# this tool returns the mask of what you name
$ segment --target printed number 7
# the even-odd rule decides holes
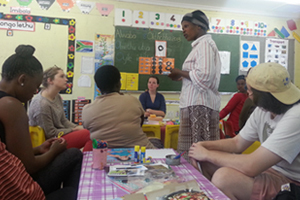
[[[221,19],[216,19],[217,23],[217,25],[219,25],[221,21]]]

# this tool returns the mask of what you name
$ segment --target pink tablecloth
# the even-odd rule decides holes
[[[92,152],[84,152],[79,188],[78,193],[78,200],[110,200],[119,197],[123,196],[127,193],[111,183],[104,170],[95,170],[91,168],[92,160]],[[198,182],[199,186],[207,195],[207,196],[216,200],[228,200],[230,199],[226,196],[217,188],[209,181],[198,171],[183,158],[181,158],[181,165],[177,166],[172,166],[172,168],[178,176],[183,177],[188,181],[191,180],[195,180]],[[156,162],[166,163],[164,159],[154,159],[155,163]]]

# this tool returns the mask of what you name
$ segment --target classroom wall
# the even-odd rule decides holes
[[[6,58],[13,53],[18,44],[31,44],[36,47],[36,51],[35,55],[41,62],[46,69],[54,65],[61,66],[66,72],[67,54],[67,47],[68,34],[67,26],[52,25],[50,30],[44,30],[44,23],[36,23],[36,32],[14,31],[14,35],[11,37],[6,36],[8,30],[0,30],[0,61],[1,65]],[[88,14],[83,14],[76,5],[68,12],[63,12],[59,5],[55,2],[48,10],[42,10],[36,1],[32,1],[30,5],[32,15],[37,15],[51,17],[68,18],[72,18],[76,19],[76,38],[82,40],[94,40],[96,34],[103,34],[114,35],[114,9],[107,17],[100,14],[96,7]],[[266,22],[268,26],[267,34],[275,27],[280,28],[285,25],[288,18],[269,17],[263,16],[232,13],[211,11],[202,10],[210,17],[232,18]],[[77,81],[81,74],[81,56],[94,56],[94,54],[79,53],[75,52],[75,62],[73,86],[73,94],[62,94],[63,99],[68,100],[75,99],[79,96],[83,96],[89,99],[94,99],[94,90],[93,75],[89,75],[92,79],[92,87],[88,88],[84,87],[77,87]],[[193,11],[192,9],[159,6],[124,2],[120,2],[116,0],[102,0],[101,3],[114,5],[114,8],[122,8],[134,10],[154,11],[167,13],[184,14]],[[300,57],[295,55],[295,84],[300,88]],[[0,13],[9,14],[10,7],[20,7],[16,0],[10,0],[6,7],[0,7]],[[295,54],[300,56],[300,46],[299,42],[295,41]],[[166,99],[178,98],[179,94],[166,94]],[[295,19],[298,29],[296,32],[300,35],[300,19]],[[194,9],[202,9],[200,7]],[[143,91],[145,88],[141,88]]]

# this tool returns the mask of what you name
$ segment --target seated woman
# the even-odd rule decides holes
[[[60,97],[59,93],[60,91],[66,89],[67,79],[62,69],[56,66],[54,66],[44,71],[42,84],[44,88],[35,96],[30,104],[29,111],[29,124],[32,126],[39,126],[43,128],[45,132],[45,138],[47,139],[57,137],[60,133],[64,134],[61,136],[66,140],[68,144],[67,148],[71,148],[74,147],[79,149],[83,147],[83,151],[92,151],[92,142],[90,139],[90,135],[89,131],[69,121],[65,116],[61,95]]]
[[[239,131],[240,130],[239,125],[239,116],[242,109],[243,105],[245,101],[248,97],[248,95],[245,87],[246,83],[245,76],[243,75],[241,75],[236,78],[236,80],[238,92],[232,97],[224,108],[220,111],[219,116],[220,120],[227,116],[230,112],[230,115],[228,119],[227,118],[227,122],[231,123],[232,126],[235,133],[237,134]]]
[[[1,140],[6,146],[7,151],[17,157],[23,163],[26,170],[41,187],[45,195],[52,193],[61,189],[63,182],[63,188],[70,188],[69,196],[64,199],[76,199],[79,182],[82,158],[82,152],[78,149],[66,149],[67,144],[64,139],[51,139],[47,140],[41,145],[33,149],[30,137],[27,113],[22,103],[24,103],[31,99],[36,92],[41,83],[43,69],[41,64],[33,55],[35,48],[29,45],[21,45],[16,48],[16,53],[9,57],[4,63],[2,67],[2,79],[0,83],[0,136]],[[27,198],[31,200],[36,198]]]
[[[145,133],[143,133],[142,127],[144,115],[144,111],[138,99],[132,96],[120,94],[120,89],[121,85],[120,78],[121,78],[119,70],[115,67],[111,65],[106,65],[99,68],[95,74],[94,79],[98,88],[100,89],[101,95],[95,98],[94,102],[83,107],[82,117],[83,121],[83,126],[89,130],[91,134],[91,139],[99,139],[107,141],[109,148],[126,147],[134,147],[135,145],[146,146],[146,148],[154,148],[152,144],[148,139]]]
[[[150,76],[147,82],[148,84],[148,90],[140,95],[139,99],[145,111],[145,117],[149,117],[152,114],[156,114],[154,115],[159,116],[164,117],[166,112],[166,106],[165,99],[163,95],[157,92],[157,88],[159,87],[159,79],[155,76]]]

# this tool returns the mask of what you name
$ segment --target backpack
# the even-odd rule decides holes
[[[293,183],[288,183],[281,186],[281,190],[276,196],[273,200],[300,200],[300,186],[297,185]]]

